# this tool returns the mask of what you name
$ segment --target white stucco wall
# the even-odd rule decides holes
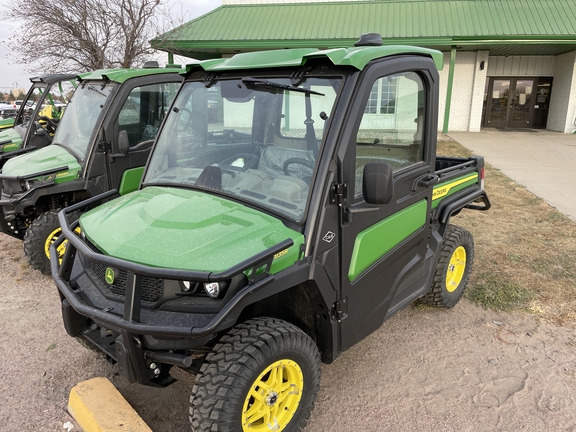
[[[528,76],[533,77],[554,76],[555,56],[489,56],[488,76],[495,77],[500,76],[507,77]]]
[[[454,73],[448,131],[479,131],[481,123],[483,98],[488,65],[488,51],[480,51],[476,52],[457,52]],[[438,127],[440,131],[443,127],[450,62],[450,52],[444,52],[444,68],[440,73],[440,93]],[[480,70],[480,61],[484,61],[484,69]]]
[[[576,115],[576,50],[556,57],[554,78],[550,102],[550,107],[548,116],[547,129],[567,133],[573,132],[576,128],[574,122]]]
[[[468,131],[479,132],[481,129],[486,82],[487,73],[489,64],[489,51],[478,51],[476,55],[474,73],[474,77],[470,110],[469,126]],[[484,66],[483,70],[480,69],[482,62],[484,62]]]

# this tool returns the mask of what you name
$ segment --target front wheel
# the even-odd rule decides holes
[[[49,211],[42,214],[28,227],[24,237],[24,252],[28,260],[31,267],[47,275],[50,275],[50,247],[60,236],[62,232],[58,218],[58,211]],[[57,249],[59,260],[63,257],[67,244],[67,239]]]
[[[458,302],[462,296],[467,285],[471,271],[474,258],[474,244],[472,235],[466,229],[452,225],[448,225],[444,237],[431,289],[422,299],[426,303],[433,306],[448,308],[454,307]]]
[[[214,431],[226,432],[273,431],[300,431],[304,427],[313,408],[319,387],[321,369],[319,352],[311,338],[294,325],[281,320],[269,318],[257,318],[238,325],[222,338],[207,357],[196,380],[190,400],[190,421],[195,432]]]

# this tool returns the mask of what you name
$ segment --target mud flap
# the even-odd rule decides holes
[[[62,310],[62,314],[64,326],[67,332],[71,337],[75,337],[79,335],[82,330],[88,327],[88,320],[86,317],[79,314],[74,310],[70,304],[67,299],[63,299],[61,306]]]
[[[177,381],[168,373],[171,366],[157,364],[157,367],[161,367],[161,372],[156,376],[153,370],[148,367],[140,340],[126,331],[122,331],[122,335],[117,337],[115,341],[116,357],[120,374],[132,383],[137,382],[141,384],[161,387],[165,387]],[[124,342],[129,340],[129,343]]]
[[[126,346],[123,337],[127,335],[123,331],[123,336],[119,336],[115,341],[116,359],[118,364],[118,368],[121,375],[128,379],[130,383],[138,382],[135,367],[130,359],[136,356],[131,355],[131,351],[139,349],[133,346]],[[143,358],[143,355],[140,349],[140,358]],[[137,359],[134,359],[134,362],[137,362]]]

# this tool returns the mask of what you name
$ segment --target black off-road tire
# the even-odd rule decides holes
[[[27,229],[24,238],[24,252],[28,260],[31,267],[47,275],[50,275],[50,261],[49,257],[46,253],[46,247],[49,235],[52,243],[61,233],[60,225],[58,219],[58,211],[49,211],[42,214],[36,219],[32,223]],[[55,235],[52,234],[56,231]]]
[[[244,406],[254,400],[248,396],[251,388],[258,388],[264,395],[264,390],[256,385],[262,381],[262,373],[278,362],[289,362],[298,366],[302,373],[301,398],[293,410],[293,416],[278,428],[283,432],[300,432],[306,424],[315,402],[319,388],[321,369],[319,352],[313,340],[297,327],[282,320],[270,318],[255,318],[233,328],[224,336],[208,355],[197,376],[190,400],[190,421],[194,432],[243,432]],[[267,406],[277,403],[266,395]],[[283,409],[278,415],[285,415]],[[264,410],[269,409],[262,405]]]
[[[472,268],[474,257],[474,243],[472,235],[466,230],[460,227],[448,224],[445,234],[431,289],[421,300],[428,305],[444,308],[451,308],[455,306],[461,298],[467,285]],[[454,267],[461,265],[463,270],[461,276],[454,277]],[[462,248],[465,252],[465,259],[463,264],[457,257],[462,257]]]

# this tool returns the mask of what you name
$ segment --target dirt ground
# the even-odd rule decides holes
[[[412,306],[387,322],[376,332],[345,353],[331,365],[323,365],[321,389],[306,432],[344,431],[576,431],[576,335],[574,330],[536,321],[533,316],[483,310],[464,298],[453,310],[442,310],[421,306]],[[72,387],[79,382],[97,376],[108,377],[155,432],[177,432],[190,430],[187,417],[189,392],[194,378],[182,372],[175,374],[180,380],[166,390],[128,384],[101,355],[83,347],[65,333],[62,325],[57,292],[51,279],[27,267],[20,242],[0,233],[0,249],[4,258],[0,261],[0,329],[0,431],[15,432],[66,431],[64,425],[69,421],[75,432],[80,430],[66,412],[68,396]]]

